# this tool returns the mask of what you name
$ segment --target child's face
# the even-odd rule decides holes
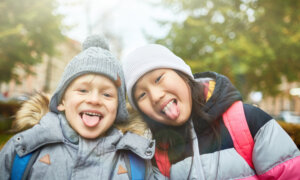
[[[191,92],[190,88],[186,82],[174,71],[170,69],[157,69],[147,73],[141,78],[137,81],[134,96],[136,102],[141,111],[154,120],[161,123],[168,125],[177,126],[181,125],[187,121],[190,116],[192,108],[192,103]]]
[[[112,125],[116,117],[118,106],[118,92],[116,87],[112,80],[102,75],[87,74],[79,77],[74,80],[69,86],[66,90],[61,105],[60,103],[57,110],[65,111],[66,118],[72,128],[81,136],[85,138],[91,139],[96,138],[105,133]]]

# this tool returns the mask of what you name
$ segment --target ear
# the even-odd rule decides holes
[[[64,111],[65,110],[65,106],[63,100],[62,103],[60,103],[57,107],[58,110],[60,111]]]
[[[117,87],[117,88],[121,86],[121,80],[118,74],[117,78],[118,79],[114,82]]]

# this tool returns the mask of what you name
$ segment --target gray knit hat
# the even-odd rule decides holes
[[[193,76],[189,65],[186,64],[181,58],[177,56],[173,53],[167,48],[161,45],[157,44],[149,44],[136,49],[123,59],[122,58],[122,62],[125,78],[126,84],[127,94],[129,101],[133,108],[137,109],[134,104],[132,94],[132,89],[135,84],[143,75],[152,70],[162,68],[168,68],[180,71],[188,75],[193,79]]]
[[[55,91],[50,101],[50,111],[54,112],[59,113],[57,107],[61,101],[63,95],[66,89],[73,80],[78,77],[84,74],[92,73],[104,75],[108,77],[114,81],[118,87],[118,110],[116,120],[116,122],[122,122],[128,119],[128,113],[126,108],[125,89],[125,83],[124,76],[121,65],[118,59],[109,51],[109,47],[107,43],[103,37],[97,35],[93,35],[88,37],[82,44],[83,48],[82,52],[80,53],[71,60],[65,68],[62,76],[58,86]]]

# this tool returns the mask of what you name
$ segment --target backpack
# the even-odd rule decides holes
[[[19,157],[17,153],[16,155],[13,164],[11,174],[11,180],[16,180],[27,179],[28,175],[33,164],[37,158],[40,150],[35,150],[37,151],[28,154],[22,157]],[[144,160],[135,154],[129,151],[128,151],[127,155],[128,154],[131,172],[131,179],[134,180],[143,180],[145,176],[145,164]]]
[[[223,117],[223,121],[230,134],[233,141],[234,147],[239,154],[243,157],[250,167],[254,169],[254,166],[252,160],[252,153],[254,145],[253,137],[252,136],[250,132],[244,112],[243,103],[240,101],[236,101],[236,102],[232,104],[222,116]],[[156,147],[155,157],[157,164],[158,167],[161,173],[165,176],[169,177],[170,175],[170,170],[171,164],[170,164],[167,151],[159,151]]]
[[[252,153],[254,145],[253,137],[252,136],[250,132],[244,112],[243,104],[241,101],[237,101],[224,113],[223,114],[223,121],[230,134],[233,141],[234,147],[239,154],[243,157],[250,167],[254,169],[254,166],[252,160]]]

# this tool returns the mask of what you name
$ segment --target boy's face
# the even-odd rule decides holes
[[[96,138],[105,133],[112,125],[116,117],[117,112],[118,108],[118,92],[116,87],[112,80],[103,75],[87,74],[79,77],[74,80],[73,81],[66,90],[62,100],[61,104],[58,105],[58,110],[65,111],[66,118],[72,128],[81,136],[85,138],[90,139]]]

